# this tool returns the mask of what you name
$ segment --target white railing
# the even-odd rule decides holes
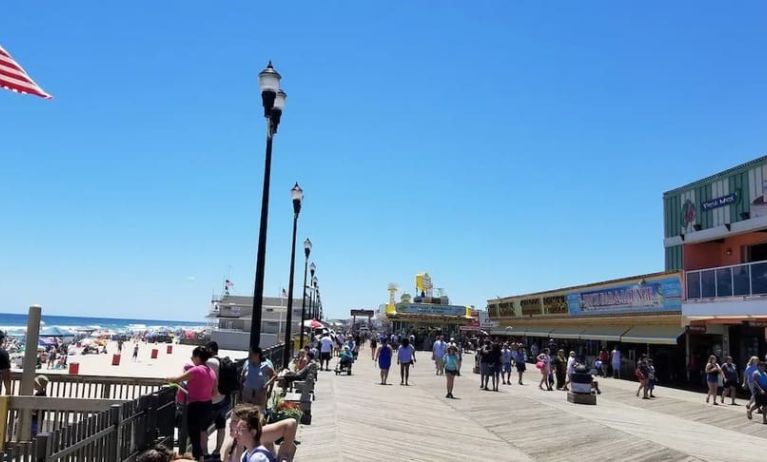
[[[767,295],[767,260],[749,263],[711,268],[686,272],[686,284],[687,300],[702,300],[735,297],[743,297]]]

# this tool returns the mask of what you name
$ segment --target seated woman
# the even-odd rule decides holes
[[[280,386],[284,395],[288,386],[295,381],[315,380],[317,376],[317,371],[318,367],[316,362],[312,353],[308,353],[308,361],[304,366],[304,367],[296,372],[291,371],[287,369],[283,370],[278,377],[278,386]]]
[[[292,462],[296,449],[295,437],[297,432],[298,424],[295,419],[287,419],[275,423],[263,425],[260,440],[261,444],[273,454],[277,454],[277,460],[281,462],[285,461]],[[257,411],[257,407],[247,404],[241,404],[236,406],[232,412],[229,428],[229,436],[225,443],[222,453],[222,462],[241,462],[245,447],[243,442],[238,441],[237,429],[240,421],[244,420],[249,415]],[[275,445],[279,443],[279,451],[275,451]]]
[[[342,350],[339,355],[340,361],[340,365],[343,366],[351,366],[353,362],[353,356],[348,346],[344,346]]]

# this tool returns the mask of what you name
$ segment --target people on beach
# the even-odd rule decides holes
[[[139,349],[139,345],[140,344],[136,343],[133,350],[132,359],[134,362],[138,360]]]
[[[731,356],[727,356],[724,363],[720,366],[724,377],[723,388],[721,395],[721,403],[724,404],[725,396],[729,396],[731,399],[731,405],[738,405],[735,401],[739,380],[737,366],[734,364]]]
[[[207,365],[207,361],[213,356],[205,346],[197,346],[192,353],[192,361],[194,365],[180,376],[167,378],[167,382],[174,383],[187,382],[187,430],[191,442],[193,458],[202,462],[207,449],[207,429],[213,421],[213,407],[212,400],[216,392],[217,378],[213,370]]]
[[[432,358],[435,364],[436,375],[444,375],[444,368],[443,359],[447,351],[447,345],[444,341],[442,335],[439,335],[436,340],[432,346]]]
[[[546,390],[551,391],[553,390],[552,386],[549,380],[549,375],[551,371],[551,363],[550,352],[549,348],[545,348],[537,357],[536,367],[538,368],[541,373],[541,379],[539,383],[539,389],[544,390],[543,386],[546,385]]]
[[[416,361],[414,348],[407,337],[404,337],[401,342],[401,345],[397,353],[397,361],[400,366],[401,385],[409,386],[409,372],[411,365],[414,366]]]
[[[261,348],[255,348],[251,352],[243,370],[243,376],[242,385],[240,393],[240,402],[249,403],[259,407],[263,411],[266,407],[269,391],[277,377],[277,375],[272,366],[264,357]]]
[[[378,349],[376,353],[376,358],[380,371],[381,381],[381,385],[387,385],[388,376],[391,365],[393,350],[389,345],[386,339],[382,339],[382,345]]]
[[[717,359],[715,355],[710,355],[705,368],[706,379],[708,390],[706,397],[706,403],[709,403],[709,399],[713,396],[713,404],[718,406],[717,397],[717,392],[719,379],[722,375],[722,370],[717,363]]]
[[[446,379],[446,383],[447,391],[446,398],[450,399],[454,399],[453,391],[454,387],[455,378],[460,375],[461,360],[458,354],[458,350],[456,346],[451,345],[447,348],[447,352],[443,357],[442,361],[444,365],[444,372]]]

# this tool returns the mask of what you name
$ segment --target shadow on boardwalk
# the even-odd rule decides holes
[[[352,376],[336,376],[331,372],[321,372],[313,412],[313,425],[301,430],[297,462],[393,460],[402,461],[448,461],[471,460],[507,461],[573,461],[584,460],[607,461],[763,461],[767,426],[746,419],[744,407],[706,406],[700,393],[656,388],[657,400],[645,401],[634,397],[635,383],[607,379],[601,382],[603,392],[596,407],[568,404],[564,392],[544,392],[537,389],[537,370],[527,370],[526,385],[501,386],[500,392],[479,391],[479,377],[468,370],[456,381],[455,400],[445,399],[444,377],[435,377],[433,367],[425,354],[411,371],[411,387],[399,386],[399,373],[393,369],[390,378],[393,386],[378,386],[379,376],[367,350],[362,351]]]

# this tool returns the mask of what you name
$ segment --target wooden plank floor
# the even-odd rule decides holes
[[[608,379],[601,382],[603,392],[596,407],[567,403],[564,392],[545,392],[537,389],[538,370],[527,370],[526,385],[501,386],[500,393],[479,391],[479,376],[467,372],[456,381],[455,400],[445,399],[444,378],[435,376],[432,364],[424,358],[411,371],[411,387],[399,386],[399,373],[393,369],[390,379],[394,386],[378,386],[379,377],[367,350],[363,350],[351,376],[336,376],[331,372],[321,372],[313,408],[313,424],[301,428],[299,438],[302,442],[295,460],[301,462],[392,460],[397,461],[460,461],[477,460],[500,461],[764,461],[767,428],[756,414],[754,422],[746,420],[744,407],[705,405],[703,394],[658,387],[654,401],[635,398],[636,383]]]

